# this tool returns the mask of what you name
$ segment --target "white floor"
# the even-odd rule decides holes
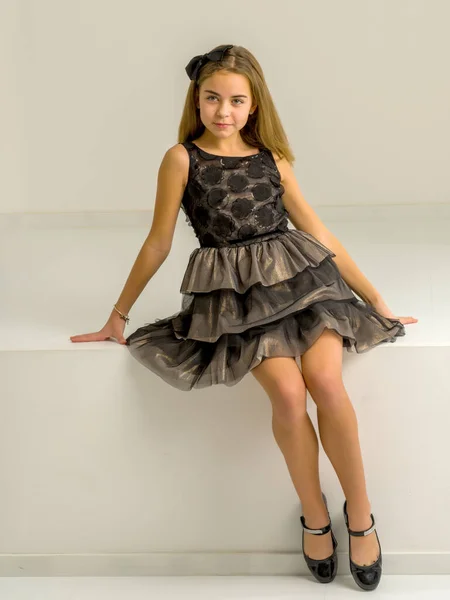
[[[0,599],[5,600],[172,600],[178,599],[189,600],[257,600],[338,599],[345,599],[366,593],[357,587],[350,575],[336,578],[331,584],[321,585],[309,577],[154,577],[86,578],[0,578]],[[450,576],[439,575],[429,576],[384,576],[376,591],[371,592],[370,598],[421,600],[448,600],[450,596]]]

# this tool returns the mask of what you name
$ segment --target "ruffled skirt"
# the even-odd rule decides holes
[[[370,306],[357,298],[343,279],[333,259],[334,253],[308,233],[295,229],[278,231],[244,242],[223,247],[199,247],[191,253],[181,286],[182,300],[181,310],[175,314],[140,327],[127,338],[127,347],[137,360],[172,386],[184,391],[219,384],[234,386],[252,369],[269,356],[299,357],[317,340],[326,327],[342,335],[344,347],[349,351],[363,353],[384,342],[395,342],[397,337],[405,335],[405,327],[400,321],[383,317]]]

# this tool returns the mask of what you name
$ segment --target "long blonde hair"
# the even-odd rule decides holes
[[[252,53],[242,46],[233,46],[225,55],[222,61],[208,61],[201,69],[196,81],[191,80],[188,90],[178,132],[178,143],[188,142],[198,138],[206,128],[201,121],[197,105],[199,88],[204,81],[216,72],[223,70],[244,75],[248,78],[252,96],[253,104],[257,104],[256,110],[250,115],[246,124],[240,131],[242,139],[248,144],[255,147],[266,147],[276,154],[281,158],[286,158],[291,165],[295,159],[263,74],[262,68]]]

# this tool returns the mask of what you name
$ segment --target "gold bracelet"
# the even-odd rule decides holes
[[[120,317],[128,323],[130,320],[129,316],[128,315],[124,315],[119,309],[118,310],[115,304],[113,307],[118,313],[119,313]]]

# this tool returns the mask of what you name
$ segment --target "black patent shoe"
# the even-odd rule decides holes
[[[378,585],[380,581],[382,573],[382,555],[380,542],[375,527],[375,521],[372,513],[371,515],[372,523],[371,527],[363,531],[354,531],[350,529],[348,524],[347,501],[345,501],[343,510],[344,512],[344,517],[348,533],[349,533],[349,560],[351,573],[355,581],[360,588],[366,591],[374,590]],[[373,563],[371,565],[365,566],[358,565],[352,561],[351,556],[350,536],[360,537],[370,535],[374,531],[375,531],[380,551],[378,559]]]
[[[320,529],[309,529],[306,525],[303,514],[300,518],[303,529],[302,534],[302,543],[303,555],[307,565],[311,573],[318,582],[323,583],[329,583],[333,581],[336,576],[338,563],[336,550],[338,543],[331,529],[331,520],[328,512],[328,516],[330,520],[329,524]],[[315,535],[324,535],[331,531],[331,535],[333,544],[333,551],[332,555],[324,559],[313,559],[306,555],[304,551],[304,532],[306,532]],[[322,494],[326,507],[327,505],[326,496]]]

